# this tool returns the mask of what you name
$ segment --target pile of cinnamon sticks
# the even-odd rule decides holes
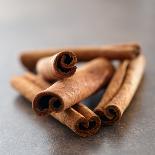
[[[81,137],[87,137],[96,134],[100,128],[101,124],[106,125],[111,125],[120,120],[124,112],[130,103],[136,91],[143,76],[145,67],[145,58],[141,51],[140,45],[136,43],[127,43],[125,44],[110,45],[91,47],[79,47],[52,49],[48,49],[32,51],[27,51],[22,53],[20,59],[22,63],[29,71],[24,74],[24,75],[12,77],[11,82],[12,86],[21,94],[32,103],[32,107],[36,114],[43,117],[50,115],[68,127]],[[98,91],[98,90],[104,88],[106,89],[100,101],[94,110],[89,109],[82,101]],[[88,61],[81,67],[77,68],[75,64],[79,61]],[[118,60],[119,64],[117,67],[112,64],[112,60]]]

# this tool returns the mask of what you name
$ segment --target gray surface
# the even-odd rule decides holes
[[[57,155],[66,154],[71,154],[76,155],[80,154],[91,155],[104,154],[108,155],[141,154],[154,154],[155,150],[155,81],[154,83],[155,75],[154,63],[155,55],[155,1],[147,0],[93,0],[80,0],[76,1],[72,0],[52,0],[47,1],[43,0],[16,0],[12,1],[4,0],[0,0],[0,72],[1,70],[0,80],[0,154],[26,155],[29,154],[46,155],[51,154]],[[41,118],[36,116],[31,110],[30,104],[9,87],[9,80],[12,74],[20,74],[24,72],[19,63],[17,57],[21,50],[33,48],[56,47],[68,45],[100,44],[117,43],[130,41],[134,40],[139,41],[142,45],[145,54],[147,58],[147,67],[144,78],[137,93],[130,106],[119,123],[111,127],[102,128],[97,135],[84,139],[77,136],[71,131],[52,118]],[[94,102],[97,99],[93,98]]]

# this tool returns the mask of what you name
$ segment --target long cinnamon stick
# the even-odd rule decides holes
[[[92,46],[75,47],[48,49],[34,50],[26,51],[22,53],[20,59],[23,65],[30,70],[34,70],[35,67],[38,60],[44,57],[52,56],[53,55],[61,51],[71,51],[75,52],[77,56],[79,61],[86,61],[99,57],[104,57],[111,60],[116,59],[121,60],[128,59],[132,59],[136,57],[140,52],[140,45],[137,43],[127,43],[125,44],[106,45],[102,46]]]
[[[50,81],[55,80],[61,79],[64,78],[71,76],[75,73],[76,69],[76,68],[75,64],[77,63],[77,59],[76,55],[72,52],[66,51],[62,51],[64,52],[60,52],[50,57],[46,57],[39,60],[36,66],[38,74],[39,74],[45,79]]]
[[[99,130],[101,123],[101,122],[98,116],[87,107],[81,103],[76,105],[77,111],[73,108],[69,108],[66,110],[62,112],[58,113],[50,113],[50,115],[57,119],[59,121],[67,126],[77,134],[82,137],[85,137],[93,135]],[[22,76],[12,78],[11,83],[14,88],[18,91],[25,97],[30,101],[32,102],[32,101],[37,93],[46,88],[47,88],[48,83],[47,83],[42,79],[40,79],[40,81],[41,85],[36,85],[38,84],[34,83],[34,79],[38,80],[38,76],[34,75],[30,73],[28,73]]]
[[[101,99],[101,100],[95,109],[95,113],[96,113],[101,116],[102,115],[104,115],[104,111],[105,107],[112,99],[117,93],[122,85],[123,82],[126,74],[127,68],[129,64],[129,61],[128,60],[124,60],[120,65],[113,76],[103,96]]]
[[[83,124],[82,122],[78,125],[80,126],[78,127],[82,129],[79,129],[78,128],[79,132],[89,132],[89,135],[92,135],[96,133],[100,127],[101,123],[101,122],[98,116],[91,110],[85,105],[81,103],[79,103],[75,105],[71,108],[69,108],[73,110],[72,111],[76,110],[78,112],[82,115],[87,119],[87,123]],[[33,83],[37,83],[36,84],[39,88],[43,90],[46,89],[51,86],[51,83],[45,81],[39,76],[29,72],[28,72],[22,76],[24,77],[28,80]],[[58,117],[60,116],[55,113],[54,112],[54,117],[58,116]],[[38,83],[34,82],[37,81],[38,81]],[[61,119],[62,121],[62,116]]]
[[[32,105],[35,112],[39,115],[46,115],[52,112],[59,112],[63,111],[68,108],[86,98],[95,92],[102,86],[106,84],[108,82],[112,75],[114,70],[112,64],[108,61],[105,59],[101,58],[97,58],[89,62],[85,65],[79,69],[77,71],[73,76],[56,82],[50,87],[43,91],[37,94],[34,100]]]
[[[143,55],[140,55],[129,63],[128,61],[124,61],[116,72],[109,85],[106,91],[97,107],[94,109],[95,113],[99,115],[105,125],[110,125],[114,123],[119,120],[126,109],[130,103],[138,87],[144,72],[145,64],[145,59]]]

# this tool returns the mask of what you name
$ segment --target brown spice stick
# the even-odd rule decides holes
[[[116,59],[121,60],[128,59],[132,59],[136,57],[140,52],[140,45],[137,43],[128,43],[124,44],[107,45],[101,46],[92,46],[74,47],[49,49],[35,50],[30,51],[26,51],[22,53],[20,59],[23,65],[30,70],[34,70],[35,67],[38,60],[44,57],[48,57],[53,55],[61,51],[74,51],[77,56],[79,61],[88,61],[95,58],[100,57],[104,57],[111,60]]]
[[[50,87],[43,91],[37,94],[33,102],[33,108],[35,112],[39,115],[46,115],[52,112],[59,112],[63,111],[68,108],[86,98],[97,91],[100,87],[104,85],[108,82],[112,75],[114,70],[112,64],[108,61],[105,59],[101,58],[97,58],[89,62],[79,69],[77,71],[73,76],[56,82]]]
[[[68,108],[73,110],[71,111],[75,111],[75,110],[85,117],[87,120],[86,124],[81,122],[78,127],[82,129],[78,129],[80,133],[86,132],[86,135],[88,131],[90,136],[91,135],[95,134],[99,129],[101,124],[101,122],[98,116],[91,110],[86,106],[84,104],[80,103],[79,103],[75,105],[71,108]],[[38,83],[35,82],[38,87],[43,90],[49,88],[51,84],[50,83],[45,81],[39,76],[29,72],[28,72],[22,76],[25,77],[25,78],[33,83],[39,79]],[[55,112],[54,118],[55,116],[57,120],[57,117],[59,117],[59,113],[58,116]],[[62,117],[61,115],[61,119],[62,121]],[[70,121],[70,118],[69,119]]]
[[[84,105],[80,103],[80,105],[79,103],[80,108],[79,112],[72,108],[70,108],[60,113],[51,113],[50,115],[52,116],[61,122],[61,123],[66,125],[67,126],[77,134],[82,137],[85,137],[93,135],[99,130],[101,123],[101,122],[98,116],[93,113],[89,108]],[[37,93],[47,87],[47,85],[49,84],[42,80],[40,80],[41,85],[38,86],[37,84],[33,82],[35,78],[37,81],[38,77],[37,76],[30,73],[28,73],[25,75],[20,77],[16,77],[12,78],[11,83],[14,88],[18,91],[25,97],[30,101],[32,102],[32,101]],[[87,117],[83,116],[81,113],[86,113],[87,115]]]
[[[23,76],[25,78],[30,81],[32,81],[30,82],[35,84],[35,85],[43,90],[48,88],[48,87],[54,83],[55,82],[48,82],[46,81],[39,75],[38,74],[36,75],[30,72],[26,72]]]
[[[114,123],[119,120],[126,109],[130,103],[138,87],[144,72],[145,64],[145,59],[143,55],[141,55],[131,61],[128,67],[128,62],[125,61],[120,67],[117,71],[110,83],[98,106],[96,107],[95,112],[96,113],[99,115],[105,125],[110,125]]]
[[[102,98],[101,99],[101,100],[97,106],[94,111],[100,116],[104,117],[104,113],[105,107],[112,99],[117,93],[122,85],[122,84],[124,80],[128,65],[129,65],[129,61],[128,60],[124,60],[120,65],[118,69],[116,71],[109,84]]]
[[[72,76],[75,73],[76,69],[75,63],[76,64],[77,62],[77,58],[75,54],[73,52],[63,51],[64,52],[60,52],[50,57],[46,57],[41,59],[37,62],[36,69],[38,73],[39,74],[45,79],[50,81],[52,80],[56,80]]]
[[[75,104],[72,108],[74,109],[85,117],[88,121],[88,125],[86,128],[85,126],[81,124],[80,127],[80,128],[84,130],[88,130],[90,134],[91,133],[93,135],[96,133],[101,125],[101,121],[93,111],[88,108],[88,107],[81,103],[77,103],[79,104]]]

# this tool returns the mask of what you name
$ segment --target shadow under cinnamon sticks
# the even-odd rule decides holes
[[[140,45],[137,43],[126,43],[122,44],[107,45],[99,46],[92,46],[74,47],[62,48],[58,48],[35,50],[24,51],[21,55],[20,58],[22,64],[28,69],[32,71],[33,70],[36,68],[36,63],[37,63],[39,59],[46,57],[52,56],[57,53],[59,52],[66,51],[70,51],[75,52],[76,55],[78,59],[78,61],[88,61],[98,57],[102,57],[106,58],[110,60],[117,60],[132,59],[139,55],[140,51]]]
[[[85,137],[93,135],[99,130],[101,123],[100,118],[92,111],[86,106],[84,104],[80,103],[79,103],[68,109],[62,112],[58,113],[51,113],[50,115],[52,116],[61,122],[61,123],[66,125],[67,126],[77,134],[82,137]],[[21,76],[20,76],[12,78],[11,83],[14,88],[19,92],[27,99],[32,102],[32,101],[37,93],[44,89],[45,89],[51,85],[43,80],[43,79],[36,75],[29,73],[28,73]]]
[[[118,121],[122,116],[124,112],[129,105],[139,85],[144,73],[145,65],[145,58],[143,55],[139,55],[139,56],[131,61],[126,60],[122,62],[122,63],[117,70],[112,79],[106,91],[98,105],[95,109],[94,112],[98,115],[99,115],[103,123],[103,125],[111,125]]]

